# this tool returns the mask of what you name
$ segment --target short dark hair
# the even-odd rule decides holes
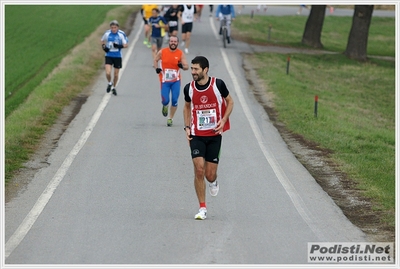
[[[155,12],[160,13],[159,9],[157,8],[153,8],[152,11],[157,11]]]
[[[202,69],[209,68],[209,62],[207,58],[203,56],[197,56],[193,59],[192,59],[191,63],[194,64],[199,64]]]
[[[176,37],[179,43],[179,37],[176,35],[171,35],[170,38],[172,37]]]

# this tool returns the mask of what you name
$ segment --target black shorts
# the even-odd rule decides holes
[[[193,138],[190,142],[191,154],[192,158],[201,157],[205,158],[206,161],[209,162],[218,164],[220,155],[220,151],[222,142],[222,138],[221,134],[216,136],[193,136]]]
[[[173,26],[175,27],[169,27],[169,33],[172,33],[174,31],[178,31],[178,26]]]
[[[142,16],[144,23],[144,24],[148,24],[148,20],[143,17]]]
[[[188,22],[182,25],[182,33],[192,32],[193,23],[192,22]]]
[[[114,57],[107,57],[106,55],[105,60],[105,64],[111,65],[118,69],[122,68],[122,58]]]

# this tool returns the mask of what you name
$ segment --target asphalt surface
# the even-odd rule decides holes
[[[222,78],[226,83],[235,102],[234,110],[231,116],[231,130],[224,134],[221,157],[218,173],[220,191],[217,197],[211,197],[207,192],[208,218],[203,221],[193,220],[198,208],[193,183],[193,170],[188,144],[185,138],[182,119],[183,95],[172,127],[166,127],[166,118],[162,117],[158,78],[152,66],[151,50],[143,45],[142,20],[138,14],[134,30],[130,36],[130,48],[124,50],[125,61],[118,88],[118,97],[106,93],[106,80],[103,72],[93,87],[93,92],[61,138],[48,160],[50,166],[40,170],[30,184],[14,199],[5,205],[5,264],[113,264],[117,265],[154,264],[307,264],[307,242],[366,242],[366,236],[345,217],[342,212],[289,150],[265,112],[250,92],[242,67],[240,52],[248,49],[246,44],[234,40],[225,50],[216,31],[216,22],[205,7],[201,22],[195,22],[188,60],[198,55],[205,55],[210,61],[210,75]],[[184,71],[182,87],[191,80],[190,71]]]

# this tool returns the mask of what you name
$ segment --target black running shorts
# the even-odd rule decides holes
[[[191,137],[193,138],[190,142],[191,154],[192,158],[201,157],[205,158],[206,161],[218,164],[220,155],[220,151],[222,142],[222,138],[221,134],[216,136],[195,136]]]
[[[193,23],[191,22],[187,22],[183,24],[182,27],[182,33],[192,32]]]
[[[175,26],[171,27],[170,25],[169,29],[169,33],[172,33],[174,31],[178,31],[178,26]]]
[[[105,64],[111,65],[118,69],[122,68],[122,58],[114,57],[107,57],[106,55],[105,60]]]

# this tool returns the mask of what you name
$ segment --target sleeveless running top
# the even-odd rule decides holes
[[[183,22],[187,23],[188,22],[193,22],[194,17],[194,13],[195,9],[194,5],[191,5],[190,9],[189,7],[188,9],[187,5],[183,5],[184,10],[183,10],[182,14],[182,18]]]
[[[218,122],[223,116],[225,112],[226,108],[226,101],[222,96],[216,84],[216,78],[211,76],[211,80],[209,86],[204,90],[198,90],[195,85],[195,81],[191,81],[188,94],[191,99],[191,121],[191,134],[195,136],[215,136],[220,134],[214,132]],[[224,132],[230,129],[230,123],[228,119],[224,126],[223,131]]]
[[[171,51],[169,47],[168,47],[161,49],[160,67],[163,71],[159,73],[159,77],[161,82],[172,82],[176,81],[181,80],[180,67],[179,69],[178,64],[181,60],[182,56],[182,51],[178,49],[174,50],[176,51]]]

